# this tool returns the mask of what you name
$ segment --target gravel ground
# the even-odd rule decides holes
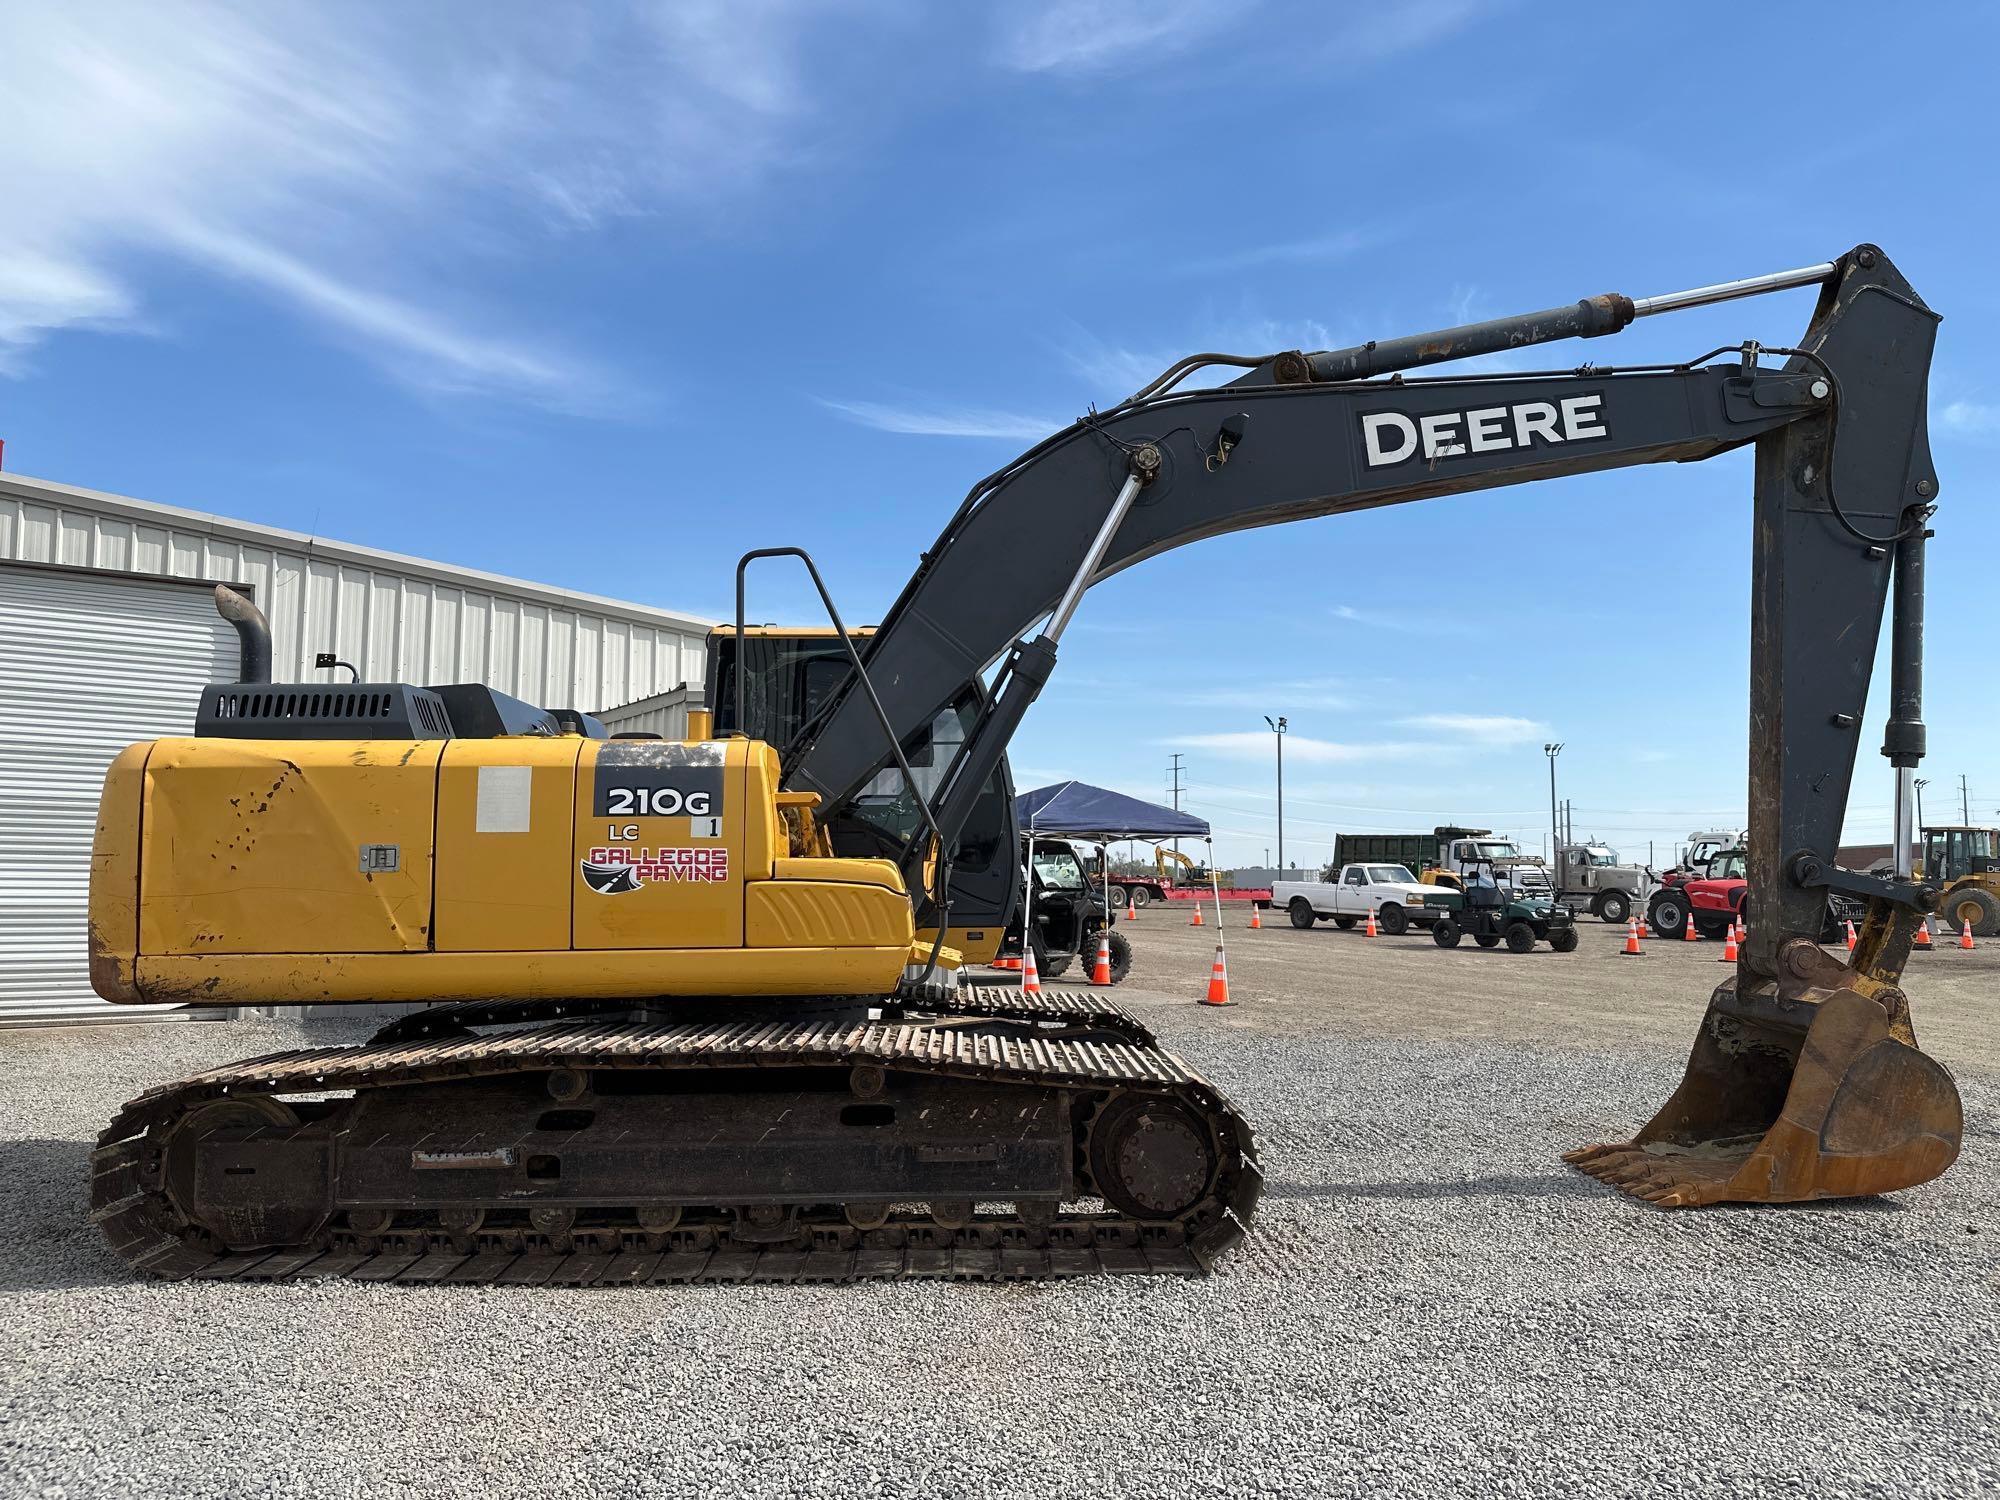
[[[598,1291],[137,1283],[82,1223],[87,1141],[116,1104],[155,1080],[297,1041],[296,1022],[0,1033],[9,1086],[0,1100],[0,1494],[172,1496],[477,1494],[1017,1494],[1957,1495],[2000,1490],[1999,1040],[2000,944],[1919,959],[1911,984],[1920,1036],[1958,1075],[1970,1118],[1965,1158],[1940,1182],[1887,1199],[1820,1207],[1666,1213],[1615,1195],[1557,1162],[1562,1148],[1630,1131],[1671,1089],[1717,966],[1712,945],[1654,945],[1644,962],[1618,960],[1613,930],[1590,926],[1579,954],[1438,953],[1425,938],[1228,927],[1236,1008],[1196,1007],[1215,937],[1157,909],[1133,924],[1138,967],[1120,994],[1255,1120],[1269,1189],[1251,1239],[1211,1278],[1004,1286],[712,1287]]]

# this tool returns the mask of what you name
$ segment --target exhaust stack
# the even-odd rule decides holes
[[[217,612],[232,624],[239,636],[239,682],[249,684],[272,682],[272,641],[267,619],[254,603],[225,585],[216,585],[214,593]]]

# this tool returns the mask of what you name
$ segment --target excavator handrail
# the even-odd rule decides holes
[[[938,916],[937,932],[925,978],[935,972],[949,924],[951,847],[943,836],[855,644],[855,635],[848,631],[812,557],[802,548],[788,546],[750,550],[739,557],[735,578],[735,638],[740,648],[734,672],[734,733],[747,734],[746,703],[747,664],[742,657],[741,644],[746,638],[746,577],[752,561],[789,556],[802,561],[851,663],[855,682],[866,695],[889,746],[889,752],[902,775],[932,840],[936,872],[930,897]]]

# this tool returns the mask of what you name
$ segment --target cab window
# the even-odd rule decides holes
[[[1347,884],[1360,886],[1367,883],[1367,874],[1361,867],[1350,867],[1346,873],[1344,879]]]
[[[1069,848],[1061,846],[1046,846],[1037,844],[1034,849],[1033,862],[1036,878],[1045,889],[1069,891],[1082,890],[1086,883],[1084,872],[1076,856]]]

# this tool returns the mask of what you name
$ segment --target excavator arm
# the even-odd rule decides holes
[[[1750,930],[1737,979],[1718,992],[1689,1082],[1655,1126],[1665,1133],[1582,1163],[1662,1201],[1818,1196],[1936,1175],[1957,1152],[1957,1095],[1944,1071],[1915,1051],[1897,981],[1917,919],[1936,895],[1909,880],[1847,873],[1834,865],[1885,602],[1898,578],[1889,755],[1905,783],[1921,752],[1922,551],[1936,486],[1924,410],[1936,318],[1880,250],[1865,245],[1826,265],[1649,300],[1601,295],[1564,308],[1341,351],[1186,360],[1130,400],[1074,423],[973,487],[863,651],[864,680],[851,679],[784,749],[786,785],[818,794],[837,813],[885,766],[883,727],[915,736],[968,684],[993,670],[992,692],[930,804],[938,839],[948,850],[1054,664],[1059,642],[1088,586],[1161,551],[1232,531],[1641,464],[1696,461],[1755,445],[1749,799],[1751,813]],[[1897,1102],[1871,1131],[1830,1108],[1849,1075],[1837,1067],[1811,1123],[1848,1120],[1851,1150],[1804,1154],[1869,1160],[1869,1168],[1797,1168],[1712,1191],[1682,1175],[1659,1194],[1654,1162],[1669,1135],[1700,1155],[1725,1125],[1759,1136],[1784,1106],[1806,1032],[1833,990],[1867,1007],[1843,1020],[1860,1055],[1894,1032]],[[1410,379],[1410,368],[1567,338],[1607,336],[1640,316],[1815,283],[1820,295],[1806,331],[1792,347],[1729,346],[1680,363]],[[1830,889],[1871,900],[1871,919],[1852,967],[1837,966],[1814,943]],[[1183,393],[1173,383],[1201,363],[1246,366],[1232,385]],[[1757,1061],[1757,1089],[1721,1078],[1746,1056]],[[1899,796],[1899,849],[1910,843]]]
[[[1272,356],[1223,389],[1149,394],[1071,426],[974,488],[865,647],[862,660],[887,718],[900,734],[916,734],[969,682],[1002,663],[989,711],[967,737],[937,802],[941,814],[985,779],[1054,663],[1055,647],[1083,588],[1159,552],[1227,532],[1645,463],[1691,462],[1756,443],[1751,720],[1753,877],[1766,919],[1750,944],[1752,968],[1772,972],[1780,933],[1815,933],[1826,887],[1796,878],[1800,853],[1833,865],[1894,556],[1920,554],[1923,520],[1937,491],[1925,426],[1925,390],[1936,319],[1879,250],[1864,246],[1826,267],[1644,303],[1608,296],[1549,312],[1335,354]],[[1455,358],[1558,336],[1612,332],[1632,315],[1808,280],[1823,280],[1819,303],[1796,352],[1743,345],[1688,364],[1479,377],[1351,379],[1402,358]],[[852,680],[784,751],[788,786],[816,792],[837,812],[887,765],[880,721]]]

